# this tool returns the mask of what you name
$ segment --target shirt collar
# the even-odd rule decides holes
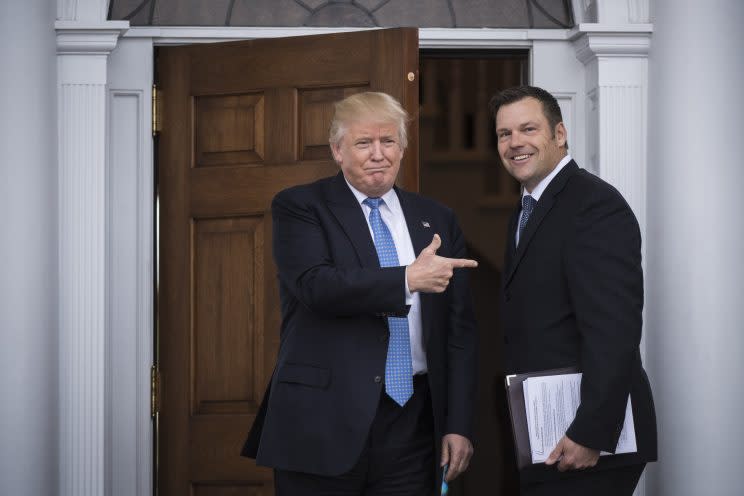
[[[552,180],[560,171],[564,167],[573,159],[568,153],[556,166],[551,173],[538,183],[538,185],[534,188],[532,192],[527,192],[525,188],[522,189],[522,198],[526,195],[531,195],[537,202]]]
[[[393,187],[387,192],[381,196],[382,199],[392,212],[398,204],[398,198]],[[351,185],[348,180],[344,176],[344,180],[361,206],[365,200],[369,197],[358,190]]]

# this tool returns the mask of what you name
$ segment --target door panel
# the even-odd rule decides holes
[[[418,109],[418,53],[416,29],[405,28],[318,36],[160,48],[156,66],[163,99],[163,126],[158,146],[160,216],[159,361],[161,380],[159,431],[158,491],[161,496],[254,494],[264,496],[273,494],[271,472],[238,455],[254,418],[271,374],[279,344],[280,317],[276,270],[271,257],[270,199],[281,189],[337,173],[327,142],[333,102],[354,93],[367,90],[384,91],[398,98],[413,117]],[[399,181],[407,190],[418,190],[418,125],[414,119]]]

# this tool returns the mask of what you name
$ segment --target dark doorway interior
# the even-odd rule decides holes
[[[500,89],[528,82],[528,51],[424,51],[420,53],[421,86],[420,97],[420,189],[423,194],[438,200],[454,209],[466,236],[471,257],[479,260],[479,268],[472,273],[472,288],[479,333],[479,381],[475,440],[475,454],[468,472],[451,486],[450,494],[457,496],[481,496],[491,494],[518,494],[518,483],[512,457],[511,435],[506,426],[508,419],[504,403],[501,363],[501,346],[498,290],[502,269],[505,232],[509,216],[518,202],[519,186],[504,170],[498,157],[493,122],[488,110],[488,100]]]

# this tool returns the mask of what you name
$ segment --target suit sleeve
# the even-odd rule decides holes
[[[448,398],[448,412],[446,426],[446,433],[454,433],[462,435],[472,440],[477,378],[477,332],[470,291],[469,272],[474,269],[456,269],[449,287],[448,338],[447,342]],[[451,226],[452,252],[449,256],[453,258],[467,258],[467,253],[464,236],[453,216]]]
[[[633,367],[637,360],[642,328],[643,286],[640,233],[637,221],[629,206],[614,189],[603,189],[588,197],[575,219],[574,230],[564,251],[569,290],[581,338],[581,365],[583,373],[581,388],[581,402],[574,420],[567,432],[568,437],[582,445],[610,452],[615,450],[621,429],[631,384]]]
[[[281,283],[290,291],[299,302],[317,314],[329,316],[384,315],[406,315],[409,309],[405,304],[405,267],[341,267],[334,261],[331,243],[332,235],[320,219],[312,195],[290,190],[286,190],[276,195],[272,203],[273,231],[273,252]],[[338,231],[335,236],[344,236]]]

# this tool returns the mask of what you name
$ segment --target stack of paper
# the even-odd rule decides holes
[[[574,418],[580,402],[581,373],[530,377],[524,380],[523,385],[525,408],[532,460],[532,464],[544,462],[567,430]],[[624,423],[616,450],[616,454],[637,452],[634,424],[630,396],[627,403]],[[610,453],[602,452],[604,456]]]

